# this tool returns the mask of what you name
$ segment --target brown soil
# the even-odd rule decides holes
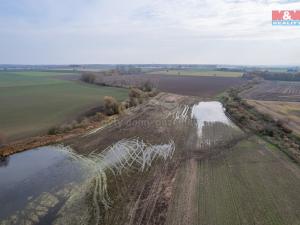
[[[185,76],[163,75],[156,75],[152,74],[150,75],[141,74],[137,75],[131,75],[109,76],[99,77],[96,82],[101,83],[112,86],[130,87],[131,86],[140,86],[147,81],[149,81],[158,89],[164,92],[174,93],[176,94],[193,96],[210,97],[214,96],[220,93],[229,88],[237,86],[242,84],[246,81],[241,78],[225,77],[207,77]]]

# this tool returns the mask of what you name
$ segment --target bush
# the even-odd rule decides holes
[[[146,92],[151,92],[153,88],[153,85],[149,80],[147,81],[142,85],[141,89]]]
[[[84,82],[91,83],[95,83],[96,78],[95,74],[91,73],[83,73],[81,76],[81,80]]]
[[[136,98],[130,97],[129,102],[129,106],[132,107],[137,106],[139,103],[138,98]]]
[[[110,116],[110,115],[119,114],[122,110],[122,108],[120,104],[114,97],[110,96],[105,96],[104,99],[104,110],[106,114]]]
[[[132,98],[141,98],[143,95],[143,91],[142,91],[139,89],[135,88],[131,88],[129,92],[129,97]]]

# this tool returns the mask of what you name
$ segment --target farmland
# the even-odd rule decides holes
[[[47,132],[50,127],[75,118],[84,110],[101,104],[102,98],[106,95],[110,95],[115,97],[120,100],[124,100],[127,96],[127,90],[117,88],[105,87],[101,87],[70,81],[59,79],[56,77],[73,75],[68,73],[44,72],[15,72],[11,73],[5,72],[0,72],[0,101],[1,105],[0,112],[0,132],[4,134],[8,140],[13,140]]]
[[[169,70],[165,70],[149,72],[148,74],[152,74],[153,75],[157,74],[162,75],[167,75],[186,76],[198,76],[203,77],[201,76],[208,77],[242,77],[242,72],[221,71],[217,70],[181,70],[171,69]]]
[[[186,93],[190,96],[167,93],[161,93],[135,107],[129,108],[115,120],[105,126],[99,125],[88,132],[65,139],[60,146],[45,147],[52,148],[64,157],[68,156],[75,165],[83,170],[84,178],[80,181],[55,181],[58,168],[63,167],[60,163],[47,171],[47,177],[51,177],[51,190],[45,184],[28,199],[27,195],[13,196],[14,191],[18,193],[20,187],[30,189],[30,181],[24,185],[14,185],[9,189],[11,204],[6,205],[0,216],[3,224],[72,224],[124,224],[128,225],[161,224],[171,225],[194,224],[218,225],[229,224],[297,225],[300,223],[299,212],[300,199],[298,191],[300,187],[300,167],[277,147],[251,132],[245,132],[242,123],[237,126],[226,114],[222,104],[215,100],[215,96],[227,89],[244,83],[244,80],[237,78],[158,75],[124,75],[104,77],[101,81],[108,85],[128,87],[150,80],[161,90],[177,93]],[[68,80],[67,75],[57,75],[54,80],[55,84],[25,85],[21,87],[36,88],[35,92],[41,93],[47,86],[56,86],[55,92],[60,92],[58,86],[62,85],[65,94],[85,87],[93,90],[90,95],[97,95],[104,87],[99,85],[84,84]],[[295,103],[291,103],[288,114],[295,113],[298,107]],[[119,89],[106,87],[105,92],[111,91],[110,95],[116,94]],[[0,203],[7,202],[6,192],[0,196]],[[76,100],[85,97],[87,90],[76,95]],[[29,178],[38,183],[43,181],[43,177]],[[254,124],[261,124],[258,117]],[[76,85],[68,90],[67,85]],[[294,144],[295,155],[299,156]],[[36,150],[31,150],[30,154],[34,155]],[[19,208],[19,200],[24,205]],[[56,107],[64,108],[63,104]],[[18,88],[13,90],[18,94]],[[44,77],[51,80],[51,76]]]
[[[168,92],[177,94],[195,96],[207,97],[209,98],[213,96],[217,95],[222,92],[229,88],[237,86],[245,82],[243,79],[234,77],[209,77],[183,76],[161,75],[148,75],[141,74],[137,75],[132,75],[112,76],[98,77],[98,82],[103,83],[107,85],[114,86],[128,87],[133,86],[140,86],[144,83],[149,81],[159,90],[164,92]]]
[[[186,120],[186,110],[191,113],[198,99],[169,94],[158,96],[145,105],[139,107],[121,121],[116,126],[112,126],[105,131],[100,131],[101,135],[97,133],[79,140],[70,140],[69,144],[80,152],[84,149],[90,151],[94,149],[100,151],[115,142],[115,137],[126,139],[137,135],[142,139],[155,144],[165,143],[171,139],[175,141],[176,150],[172,159],[166,162],[157,161],[149,171],[138,174],[134,172],[126,175],[126,179],[120,178],[113,184],[118,186],[117,189],[110,187],[108,193],[120,193],[115,197],[112,209],[107,211],[103,221],[104,224],[118,224],[125,220],[130,221],[126,224],[205,224],[271,224],[296,224],[300,223],[298,215],[300,199],[297,191],[300,187],[300,168],[277,148],[255,136],[248,136],[233,126],[220,123],[204,124],[202,137],[200,143],[215,143],[209,147],[199,143],[199,124],[211,120],[200,115],[196,127]],[[155,123],[165,118],[177,121],[176,123]],[[212,122],[220,117],[215,113],[211,118]],[[108,134],[113,132],[116,136],[112,137]],[[219,135],[219,131],[223,133],[227,135]],[[119,187],[118,182],[124,184]],[[116,218],[115,214],[121,216]]]
[[[201,160],[192,159],[182,165],[179,171],[174,195],[178,199],[187,199],[183,201],[189,205],[182,205],[175,200],[169,212],[167,224],[200,224],[217,224],[228,224],[232,225],[239,224],[299,224],[299,219],[297,213],[299,210],[299,196],[297,193],[297,188],[300,184],[299,168],[287,159],[285,155],[280,152],[275,148],[256,138],[253,137],[240,142],[229,150],[215,157]],[[188,179],[192,181],[187,182]],[[191,191],[186,192],[187,189]]]
[[[276,81],[265,81],[257,85],[252,88],[241,93],[242,98],[257,100],[274,101],[282,101],[299,102],[300,100],[300,82],[296,82]]]

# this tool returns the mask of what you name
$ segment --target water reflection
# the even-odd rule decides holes
[[[28,201],[36,198],[47,193],[47,199],[53,193],[63,188],[71,183],[75,183],[81,180],[83,171],[77,161],[75,161],[65,152],[59,150],[61,146],[47,146],[12,155],[11,157],[1,160],[0,175],[0,203],[1,207],[0,214],[0,221],[8,217],[18,211],[20,212],[28,205]]]
[[[212,102],[200,102],[192,107],[191,117],[197,121],[198,133],[198,137],[202,136],[203,128],[206,122],[220,122],[231,126],[231,122],[225,114],[225,110],[220,102],[214,101],[210,101]]]

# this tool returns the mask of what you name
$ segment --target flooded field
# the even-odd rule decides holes
[[[61,146],[47,146],[16,154],[5,159],[0,165],[0,203],[1,207],[0,214],[0,224],[20,224],[27,221],[27,224],[33,224],[39,222],[42,217],[49,220],[56,207],[60,205],[66,198],[71,186],[81,181],[83,177],[83,170],[79,163],[75,161],[65,152],[60,150]],[[48,214],[48,218],[44,217]]]
[[[266,223],[266,219],[258,216],[264,214],[269,207],[272,211],[269,216],[287,225],[286,220],[284,210],[289,209],[289,217],[298,222],[296,217],[299,200],[298,193],[287,193],[284,207],[270,199],[271,193],[277,196],[285,189],[285,183],[299,187],[299,178],[290,179],[294,173],[299,177],[299,169],[275,149],[269,150],[270,146],[256,138],[249,139],[227,116],[221,103],[214,101],[203,101],[197,98],[162,93],[155,97],[145,104],[137,107],[120,118],[118,122],[100,129],[95,129],[84,135],[68,140],[62,146],[48,146],[13,155],[0,163],[0,225],[17,225],[21,224],[36,225],[42,224],[67,225],[93,225],[104,224],[149,225],[166,224],[171,225],[194,224],[241,224],[238,218],[250,224],[256,223],[273,225],[278,223]],[[246,217],[244,212],[253,208],[257,209],[253,214],[258,221],[252,221],[251,217]],[[237,208],[228,207],[232,201],[236,202]],[[281,218],[273,211],[279,209]],[[278,173],[273,176],[274,171]]]
[[[91,151],[86,154],[79,154],[69,147],[59,146],[48,146],[35,149],[14,155],[1,162],[0,173],[0,203],[2,207],[0,214],[0,224],[100,224],[107,210],[114,206],[114,194],[112,190],[111,181],[124,175],[128,178],[128,173],[134,172],[135,176],[149,170],[152,164],[156,160],[170,161],[175,152],[176,146],[176,135],[170,133],[167,140],[154,144],[150,144],[149,139],[138,138],[132,132],[133,138],[128,138],[121,135],[107,147],[99,151]],[[220,102],[200,102],[192,105],[183,104],[168,108],[167,118],[172,120],[174,126],[182,126],[191,137],[195,137],[195,147],[203,150],[209,146],[210,148],[230,139],[239,132],[226,116]],[[103,135],[103,130],[97,129],[80,137],[81,140],[99,138]],[[185,124],[195,124],[190,130]],[[174,130],[170,127],[161,126],[160,128]]]
[[[1,206],[0,217],[0,224],[74,224],[74,219],[78,219],[78,224],[87,224],[92,220],[96,224],[100,224],[100,219],[102,215],[101,209],[107,210],[111,204],[109,192],[107,191],[108,179],[113,176],[122,175],[123,171],[130,169],[142,172],[151,166],[153,160],[160,158],[166,160],[174,154],[175,146],[173,141],[160,145],[154,145],[146,144],[143,140],[134,138],[121,140],[109,147],[99,154],[93,153],[86,156],[80,155],[76,153],[69,147],[57,146],[50,146],[38,148],[14,155],[1,162],[0,175],[0,202]]]
[[[191,114],[192,119],[196,120],[197,128],[197,132],[198,138],[197,147],[203,150],[207,149],[211,149],[223,146],[243,136],[243,132],[236,126],[232,123],[225,113],[225,110],[220,102],[214,101],[208,102],[200,102],[192,107]]]

